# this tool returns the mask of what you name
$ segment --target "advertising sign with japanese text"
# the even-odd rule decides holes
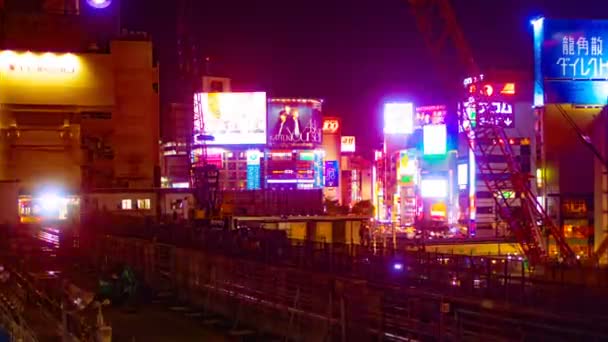
[[[322,103],[320,100],[300,99],[270,99],[268,107],[269,139],[268,139],[269,145],[274,148],[310,148],[322,144],[323,124],[321,113],[321,107]]]
[[[542,67],[544,78],[549,79],[591,79],[608,78],[608,55],[604,56],[604,41],[608,41],[608,21],[604,20],[544,20],[544,39],[542,45]]]
[[[544,86],[544,92],[539,88],[535,89],[535,104],[540,106],[543,102],[543,97],[550,103],[566,103],[590,105],[597,104],[606,104],[608,97],[608,89],[605,85],[608,74],[608,57],[605,50],[604,44],[608,39],[608,20],[569,20],[543,19],[535,22],[535,43],[536,73],[537,83]]]

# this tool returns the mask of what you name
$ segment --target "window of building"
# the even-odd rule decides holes
[[[132,200],[130,199],[123,199],[121,202],[121,209],[126,210],[132,210]]]
[[[137,208],[141,210],[150,210],[151,208],[151,203],[150,199],[138,199],[137,202]]]

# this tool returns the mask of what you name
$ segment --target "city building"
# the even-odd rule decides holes
[[[598,250],[606,238],[608,229],[608,194],[605,190],[608,185],[606,174],[607,139],[605,107],[606,103],[605,80],[608,76],[608,70],[605,65],[603,42],[607,39],[606,20],[575,20],[540,18],[533,21],[535,66],[534,101],[538,122],[536,139],[538,167],[536,171],[541,202],[552,219],[560,226],[572,249],[578,254],[586,254],[594,248]],[[600,250],[600,263],[608,262],[605,252]],[[550,245],[550,253],[557,253],[555,247]]]
[[[190,185],[190,154],[192,135],[192,121],[193,109],[192,104],[172,103],[169,106],[169,110],[164,121],[163,133],[163,137],[160,150],[161,178],[161,187],[166,188],[188,188]]]
[[[475,133],[475,128],[490,124],[502,127],[506,135],[506,141],[492,141],[493,145],[505,144],[505,149],[492,149],[491,155],[485,156],[491,164],[495,174],[482,173],[476,165],[477,158],[482,156],[474,156],[470,146],[476,141],[470,142],[470,137],[463,133],[459,135],[458,151],[459,153],[457,171],[460,210],[458,216],[460,222],[468,227],[469,236],[486,237],[503,237],[509,234],[506,223],[501,220],[495,199],[503,195],[511,199],[518,195],[511,189],[502,189],[503,194],[494,193],[488,189],[485,177],[504,177],[503,171],[511,167],[502,151],[509,150],[520,171],[533,177],[536,163],[536,146],[535,137],[536,117],[532,102],[532,82],[525,74],[507,71],[496,71],[485,75],[482,79],[465,79],[465,90],[469,97],[460,108],[466,113],[466,120],[459,120],[459,130],[463,131],[463,125],[469,125]],[[535,191],[536,185],[530,179],[529,186]],[[483,145],[488,142],[478,142]]]
[[[425,227],[447,228],[450,223],[454,223],[454,217],[457,206],[456,175],[456,155],[448,118],[448,108],[443,105],[426,106],[415,108],[412,103],[402,102],[385,103],[384,112],[384,151],[377,151],[374,168],[372,172],[377,191],[384,196],[373,195],[378,209],[378,219],[394,222],[398,227],[410,227],[419,221],[425,223]]]
[[[158,71],[152,54],[152,43],[145,33],[118,30],[119,10],[118,1],[38,1],[21,0],[0,2],[2,35],[0,39],[0,103],[2,108],[0,115],[0,179],[18,179],[22,203],[22,211],[31,214],[44,209],[46,203],[53,203],[53,216],[67,207],[76,208],[82,198],[88,206],[88,198],[100,189],[150,189],[159,185],[160,175],[158,151],[159,129]],[[153,206],[143,205],[142,210],[153,210]],[[112,207],[123,205],[118,201]],[[130,207],[137,208],[137,202]]]
[[[322,132],[323,136],[322,147],[324,159],[323,160],[323,195],[325,199],[341,201],[341,188],[342,184],[341,179],[340,165],[341,145],[341,120],[337,117],[324,117],[323,120]]]
[[[343,184],[341,195],[341,201],[343,204],[352,208],[357,203],[363,201],[372,201],[372,162],[359,155],[349,154],[342,153],[340,166],[341,168],[341,177]]]

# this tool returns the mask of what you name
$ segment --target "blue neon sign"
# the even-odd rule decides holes
[[[337,160],[333,160],[331,161],[325,161],[325,187],[338,187],[339,185],[339,165]]]
[[[545,101],[549,103],[567,103],[589,105],[600,105],[608,103],[608,49],[605,44],[608,44],[608,20],[568,20],[538,19],[533,22],[536,78],[535,95],[535,106],[543,105]]]

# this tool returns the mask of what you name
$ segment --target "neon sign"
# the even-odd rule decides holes
[[[0,54],[0,70],[13,73],[34,73],[57,74],[71,74],[75,73],[78,65],[78,61],[77,57],[71,54],[63,54],[59,55],[53,53],[35,54],[31,52],[19,53],[11,51],[2,51]]]
[[[333,134],[337,132],[340,128],[340,124],[338,119],[325,119],[323,122],[323,132],[325,133],[329,133]]]

